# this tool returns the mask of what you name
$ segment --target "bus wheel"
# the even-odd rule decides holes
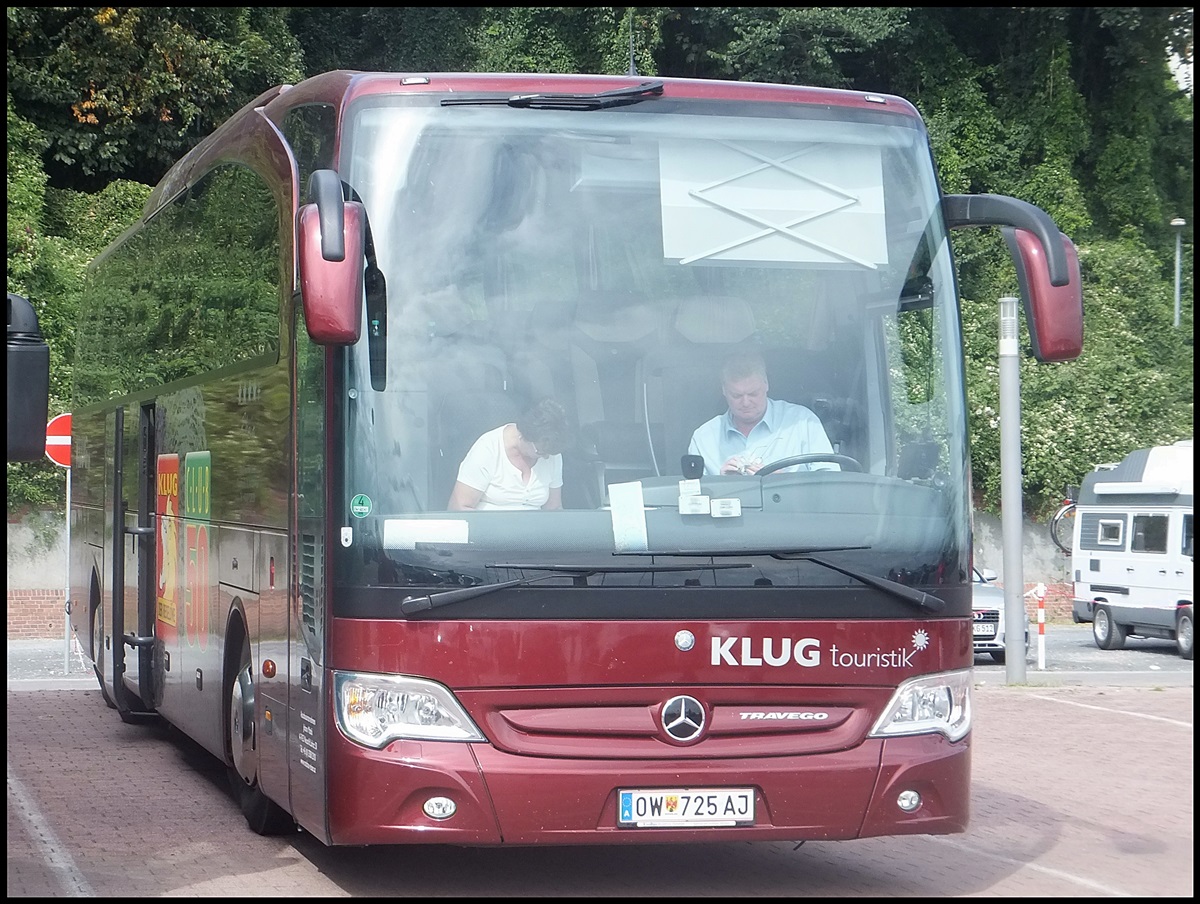
[[[1191,606],[1185,606],[1178,609],[1176,627],[1176,643],[1178,652],[1183,660],[1193,660],[1193,610]]]
[[[235,797],[251,829],[260,835],[278,835],[293,831],[296,825],[290,815],[264,794],[259,786],[257,771],[258,762],[255,729],[255,703],[249,639],[243,638],[239,666],[229,685],[229,744],[233,764],[228,770],[228,778]]]
[[[1114,621],[1108,607],[1097,605],[1094,610],[1093,627],[1093,636],[1097,647],[1106,650],[1116,650],[1123,648],[1126,637],[1126,630]]]

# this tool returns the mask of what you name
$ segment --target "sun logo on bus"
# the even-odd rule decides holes
[[[923,628],[914,632],[912,639],[912,644],[916,650],[925,650],[929,644],[929,635]]]

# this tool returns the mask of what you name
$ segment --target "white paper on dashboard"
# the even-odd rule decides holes
[[[389,519],[384,522],[383,543],[386,549],[414,549],[417,542],[427,543],[468,544],[468,523],[464,520],[436,519]]]
[[[642,484],[639,481],[609,484],[608,490],[613,530],[615,551],[644,551],[648,549],[647,532]]]

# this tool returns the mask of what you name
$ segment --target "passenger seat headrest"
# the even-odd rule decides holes
[[[660,328],[660,319],[652,308],[646,305],[630,305],[616,310],[599,310],[593,309],[581,311],[576,325],[579,331],[593,340],[611,343],[630,343],[654,337]]]
[[[677,307],[674,324],[677,332],[688,341],[700,344],[730,344],[743,341],[751,337],[756,329],[754,314],[748,303],[741,298],[726,296],[708,296],[682,299]]]

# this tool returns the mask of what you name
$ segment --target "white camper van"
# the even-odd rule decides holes
[[[1075,618],[1092,622],[1095,644],[1102,649],[1120,649],[1128,635],[1174,639],[1181,657],[1193,659],[1193,440],[1184,440],[1171,445],[1133,451],[1117,464],[1101,465],[1085,476],[1076,501],[1072,548]]]

